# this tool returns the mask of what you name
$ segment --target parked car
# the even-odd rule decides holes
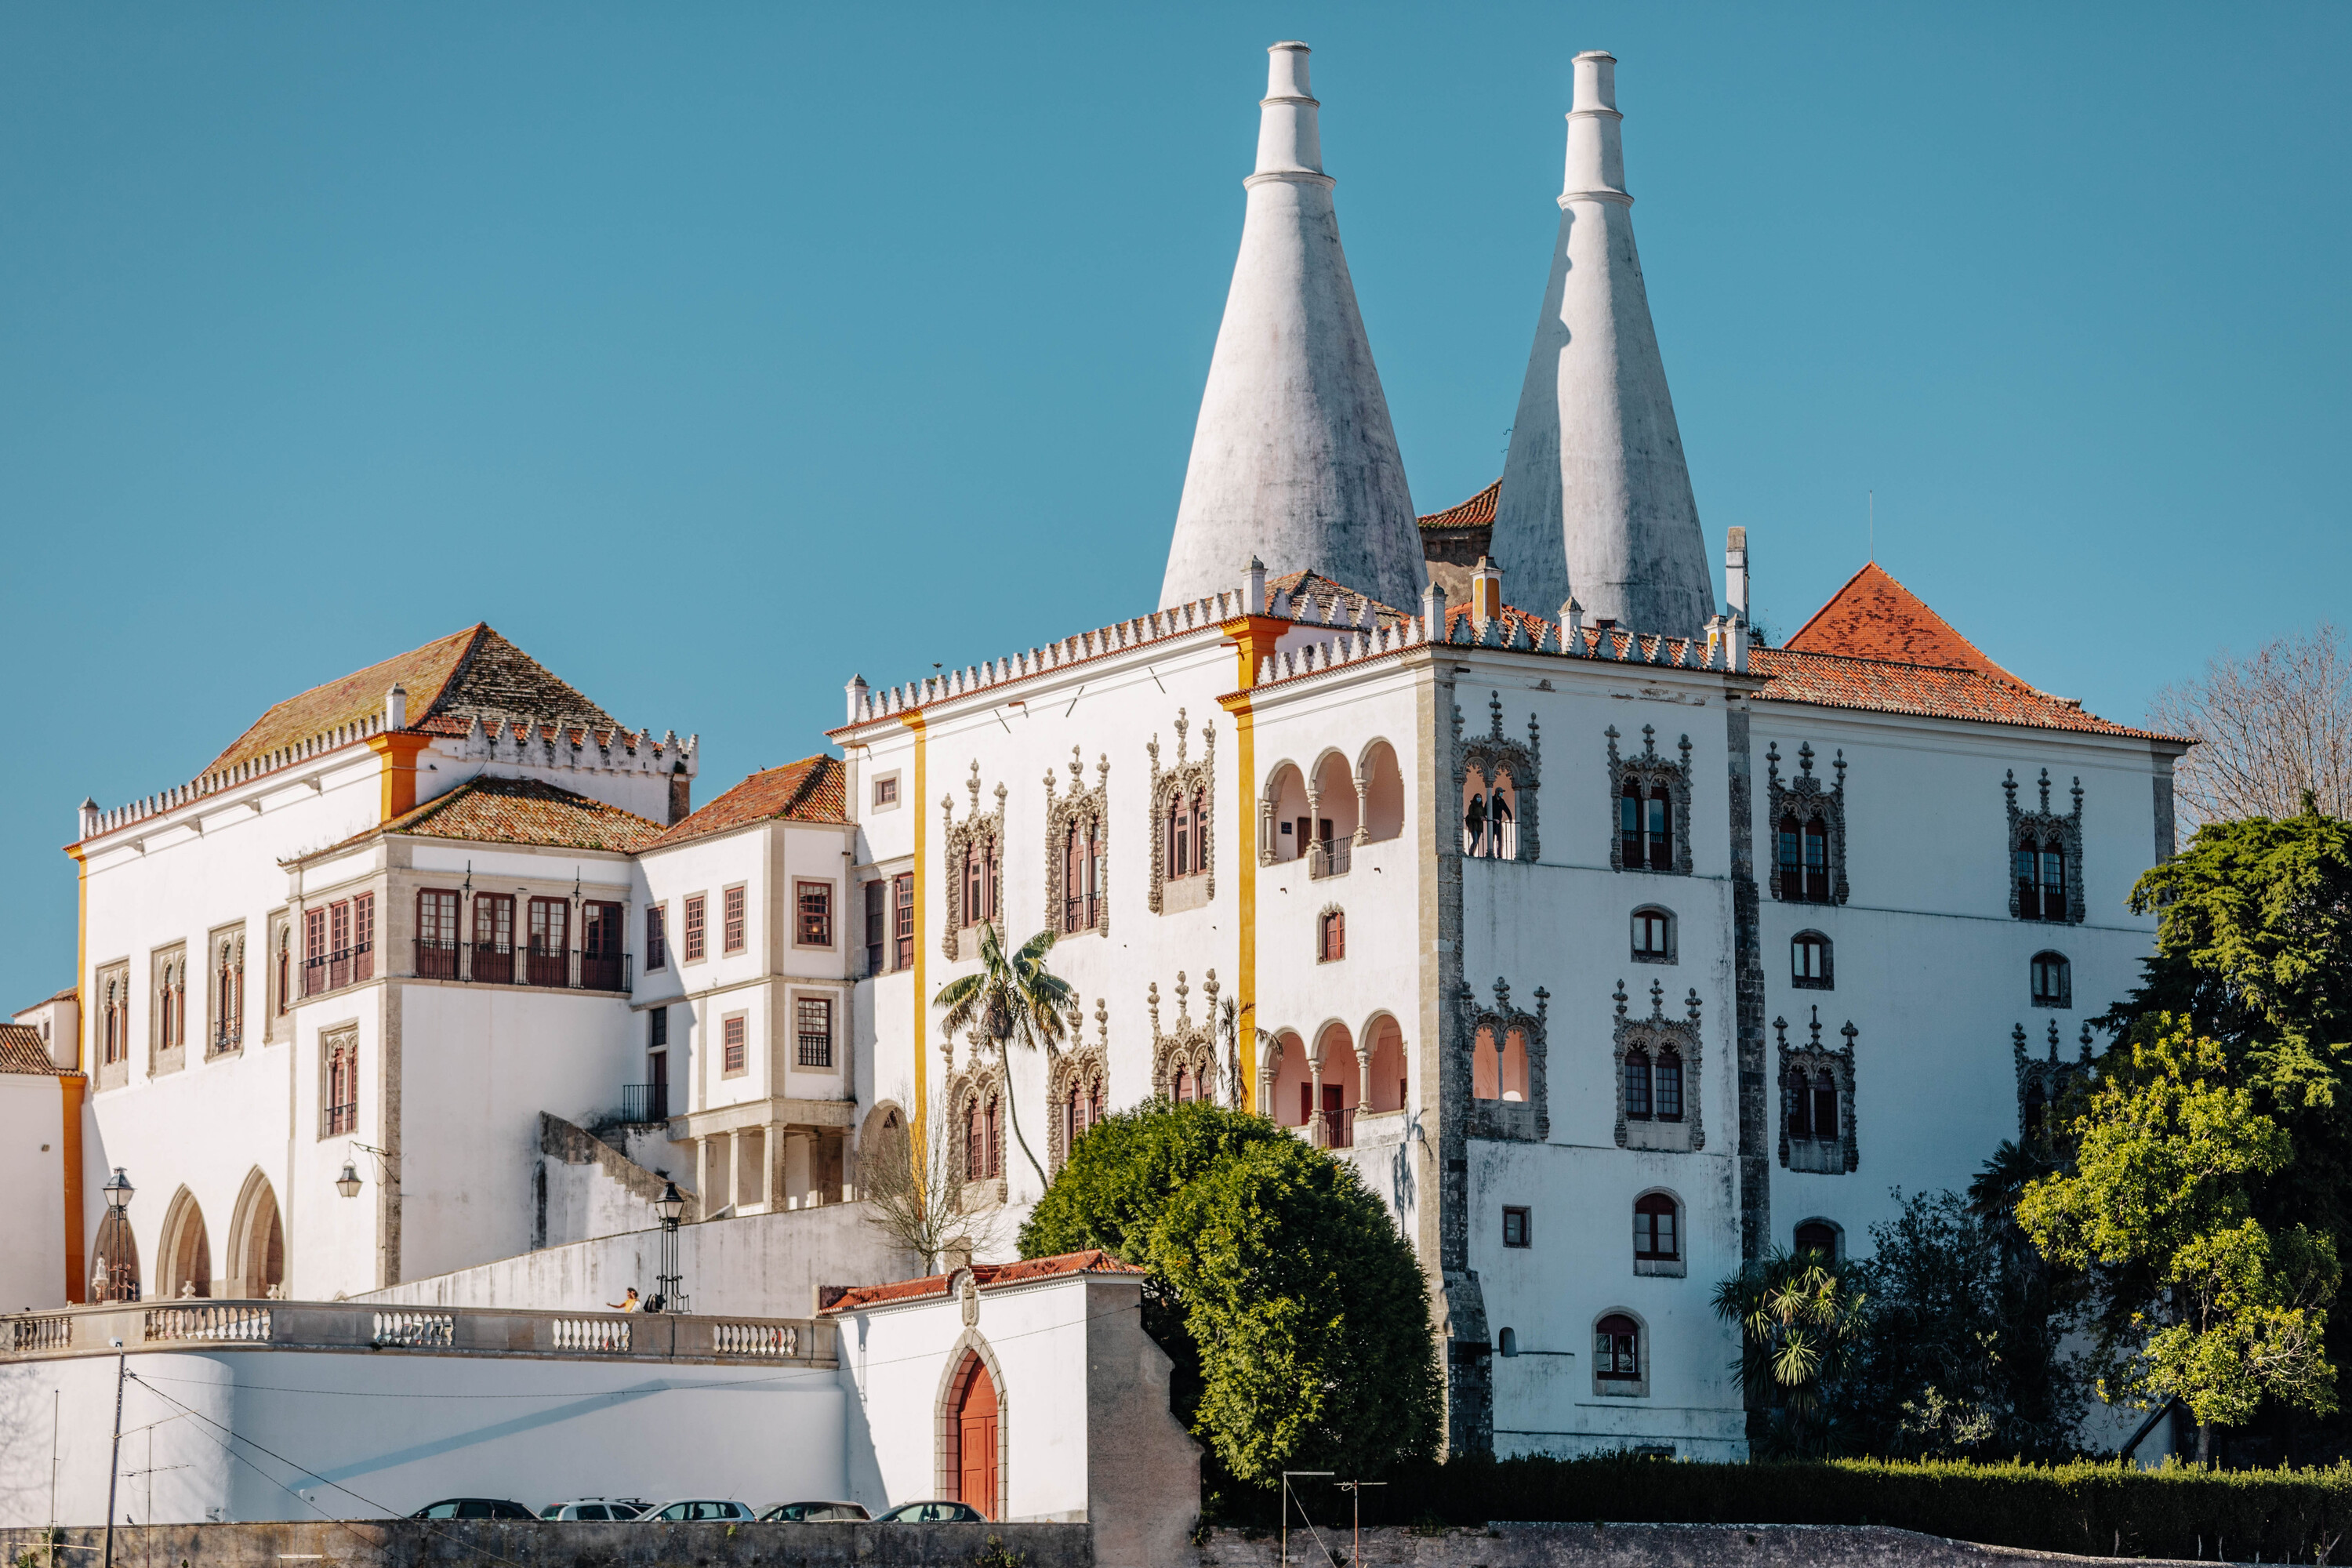
[[[646,1507],[643,1500],[583,1499],[547,1507],[541,1511],[540,1518],[546,1521],[603,1521],[635,1520]]]
[[[641,1520],[667,1522],[693,1521],[750,1522],[754,1519],[753,1511],[741,1502],[726,1500],[683,1500],[669,1502],[639,1516]]]
[[[759,1521],[772,1522],[796,1521],[865,1521],[870,1518],[868,1511],[857,1503],[841,1501],[803,1501],[774,1505],[760,1513]]]
[[[409,1517],[421,1520],[478,1520],[530,1521],[538,1517],[525,1505],[509,1500],[462,1498],[436,1501],[415,1511]]]
[[[889,1509],[875,1518],[877,1522],[986,1522],[985,1516],[971,1506],[960,1501],[942,1500],[929,1500],[903,1503]]]

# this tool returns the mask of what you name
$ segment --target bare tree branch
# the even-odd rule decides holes
[[[2200,743],[2175,763],[2175,802],[2189,825],[2253,816],[2282,818],[2301,813],[2305,791],[2311,792],[2320,811],[2335,816],[2352,815],[2352,659],[2347,659],[2340,630],[2324,620],[2312,632],[2276,638],[2242,659],[2224,649],[2209,661],[2204,678],[2165,689],[2150,702],[2150,726],[2194,738]]]
[[[952,1153],[951,1131],[945,1108],[935,1101],[930,1113],[919,1167],[915,1158],[908,1128],[903,1124],[870,1134],[860,1152],[860,1188],[867,1202],[866,1219],[895,1241],[919,1256],[927,1273],[938,1270],[940,1256],[954,1244],[979,1254],[994,1249],[1000,1212],[992,1209],[967,1214],[962,1205],[964,1180]]]

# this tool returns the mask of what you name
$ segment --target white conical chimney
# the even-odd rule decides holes
[[[1712,583],[1690,481],[1646,299],[1624,188],[1621,120],[1614,104],[1613,57],[1593,50],[1576,57],[1560,226],[1497,500],[1490,550],[1520,604],[1550,605],[1575,595],[1591,616],[1646,631],[1695,635],[1714,611]]]
[[[1255,171],[1249,178],[1241,247],[1205,388],[1160,597],[1165,606],[1234,587],[1254,555],[1276,576],[1307,567],[1393,606],[1412,605],[1428,580],[1410,493],[1339,238],[1328,176],[1321,169],[1317,100],[1309,95],[1307,45],[1285,41],[1272,46]]]

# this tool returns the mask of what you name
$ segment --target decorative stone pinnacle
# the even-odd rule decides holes
[[[1801,742],[1798,757],[1801,773],[1803,776],[1810,777],[1812,773],[1814,753],[1809,741]]]
[[[1845,1049],[1850,1055],[1859,1032],[1850,1017],[1844,1024],[1840,1032],[1845,1040]]]
[[[1810,1045],[1814,1048],[1819,1048],[1822,1025],[1819,1018],[1818,1005],[1813,1005],[1811,1009],[1810,1032]]]
[[[1785,1050],[1788,1043],[1786,1037],[1787,1022],[1784,1016],[1776,1016],[1773,1026],[1776,1032],[1777,1042],[1781,1048]]]
[[[2048,1032],[2049,1061],[2053,1064],[2057,1063],[2060,1035],[2057,1021],[2053,1018],[2049,1022]]]
[[[1505,979],[1499,975],[1495,982],[1494,989],[1497,1013],[1507,1013],[1509,1009],[1509,988]]]
[[[1627,996],[1622,977],[1617,982],[1616,988],[1613,994],[1615,1005],[1615,1015],[1621,1021],[1627,1016]]]
[[[2049,795],[2051,784],[2048,769],[2044,767],[2041,771],[2039,782],[2041,810],[2045,816],[2049,811]]]
[[[1653,1004],[1653,1018],[1663,1018],[1663,983],[1654,979],[1651,990]]]

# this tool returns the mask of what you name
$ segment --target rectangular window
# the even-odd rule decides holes
[[[884,809],[894,806],[899,802],[899,777],[894,773],[876,778],[872,787],[872,802],[875,809]]]
[[[1345,955],[1344,915],[1342,911],[1334,910],[1325,913],[1320,921],[1319,960],[1323,962],[1332,962],[1343,959]]]
[[[706,897],[698,894],[686,898],[684,907],[683,960],[688,963],[700,962],[706,955]]]
[[[1530,1246],[1530,1210],[1524,1206],[1506,1206],[1503,1210],[1503,1244],[1506,1247],[1523,1248]]]
[[[622,949],[624,910],[619,902],[593,900],[583,903],[579,983],[582,989],[614,991],[627,989],[626,960]]]
[[[471,961],[471,978],[478,983],[507,984],[514,981],[515,900],[513,894],[483,894],[475,895],[474,949]]]
[[[416,973],[423,978],[451,980],[458,977],[457,958],[459,894],[454,889],[420,889],[417,907]]]
[[[866,884],[864,889],[865,914],[866,973],[870,975],[882,973],[887,950],[888,921],[887,900],[888,885],[877,879]]]
[[[528,982],[534,985],[563,987],[569,979],[570,908],[567,900],[551,898],[532,898],[528,906],[529,926]]]
[[[797,1047],[796,1062],[802,1068],[830,1068],[833,1065],[833,1004],[830,999],[803,997],[795,1002]]]
[[[648,972],[665,970],[667,965],[667,952],[666,925],[666,905],[653,904],[646,910],[646,943]]]
[[[305,997],[320,994],[327,989],[327,963],[329,952],[328,910],[315,908],[304,910],[303,980],[302,994]]]
[[[669,1009],[666,1006],[653,1008],[648,1015],[649,1028],[648,1049],[664,1049],[669,1043]]]
[[[374,898],[373,892],[357,895],[352,901],[352,978],[354,983],[372,979],[373,971]]]
[[[722,1071],[725,1076],[740,1075],[748,1069],[748,1021],[744,1015],[736,1015],[724,1019],[722,1026]]]
[[[901,873],[892,879],[895,952],[892,968],[898,970],[909,969],[913,965],[915,935],[914,879],[911,873]]]
[[[741,886],[723,889],[722,936],[722,952],[730,953],[743,952],[746,942],[746,889]]]
[[[833,913],[831,900],[832,887],[830,883],[803,881],[795,885],[795,945],[806,947],[829,947],[833,945]]]

